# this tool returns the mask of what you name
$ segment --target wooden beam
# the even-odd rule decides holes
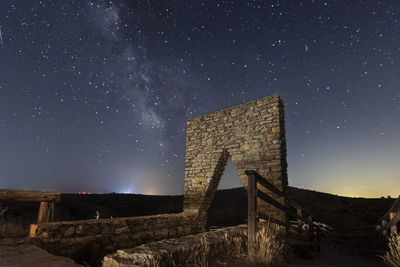
[[[258,212],[258,217],[264,220],[269,221],[272,223],[274,223],[284,227],[286,227],[286,223],[283,222],[279,220],[265,214]]]
[[[3,208],[5,209],[0,210],[0,216],[4,216],[3,215],[8,209],[8,207]]]
[[[299,233],[301,231],[302,221],[300,218],[297,218],[298,229]],[[298,217],[302,217],[302,210],[303,209],[299,208],[297,210],[297,215]]]
[[[397,225],[400,221],[400,212],[396,212],[398,213],[390,213],[390,220],[387,225],[387,227],[390,227],[391,233],[392,234],[397,232]]]
[[[50,213],[50,206],[51,204],[47,202],[41,202],[38,214],[37,224],[41,223],[45,223],[49,221]]]
[[[14,190],[0,189],[0,201],[9,201],[30,202],[59,202],[61,194],[58,192],[50,192],[34,191],[18,190]]]
[[[288,200],[289,206],[296,210],[299,209],[301,209],[300,205],[295,202],[292,200]]]
[[[273,198],[269,196],[265,193],[259,190],[257,190],[257,196],[261,199],[267,202],[277,208],[281,210],[286,212],[286,207],[282,204]]]
[[[387,221],[386,220],[382,220],[381,222],[382,230],[382,234],[386,236],[387,232]]]
[[[254,245],[256,228],[257,204],[257,185],[254,173],[247,173],[246,171],[246,173],[248,177],[248,257],[250,261],[253,261],[254,253]]]
[[[255,173],[255,175],[257,182],[279,197],[283,197],[284,195],[285,194],[281,191],[271,183],[268,180],[257,173]]]

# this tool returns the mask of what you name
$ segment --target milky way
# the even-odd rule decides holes
[[[285,101],[289,184],[338,194],[368,196],[398,195],[400,186],[400,82],[400,3],[396,1],[197,1],[132,1],[124,0],[106,1],[60,0],[56,1],[6,0],[0,2],[0,22],[2,26],[3,46],[0,50],[0,188],[33,189],[39,190],[179,194],[183,192],[186,119],[277,93]],[[230,186],[239,186],[236,180]]]

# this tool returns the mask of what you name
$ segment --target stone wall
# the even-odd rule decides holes
[[[103,267],[142,266],[205,266],[198,262],[209,261],[220,256],[239,256],[240,252],[247,253],[247,225],[239,225],[239,226],[223,228],[217,230],[195,235],[191,235],[179,238],[159,241],[146,244],[133,248],[120,250],[110,255],[105,256],[103,260]]]
[[[143,244],[159,240],[178,237],[191,234],[192,232],[193,214],[186,212],[187,213],[168,214],[110,219],[86,220],[67,222],[43,223],[36,225],[31,225],[31,231],[30,235],[33,243],[41,247],[54,254],[71,257],[79,262],[86,261],[92,263],[107,254],[122,248],[133,247]],[[89,254],[93,259],[87,258]]]
[[[247,177],[244,170],[254,170],[266,178],[273,184],[285,192],[287,184],[286,142],[285,138],[284,105],[277,94],[269,97],[263,98],[209,114],[187,120],[187,127],[184,194],[184,210],[199,213],[195,222],[197,231],[203,231],[207,220],[207,212],[212,201],[229,156],[230,155],[245,188],[247,189]],[[275,218],[284,221],[285,214],[273,207],[264,203],[258,203],[258,209]],[[276,199],[283,203],[285,199]],[[262,190],[274,197],[268,191]]]

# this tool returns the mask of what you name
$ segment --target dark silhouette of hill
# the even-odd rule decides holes
[[[181,212],[183,207],[183,196],[158,196],[134,194],[94,194],[88,195],[62,194],[60,203],[55,205],[55,221],[67,221],[89,219],[94,219],[98,210],[100,218],[140,216],[167,213],[174,213]],[[292,187],[288,187],[288,192],[291,198],[320,221],[329,224],[338,231],[356,227],[376,224],[378,220],[390,207],[395,200],[391,198],[352,198]],[[243,187],[233,189],[221,190],[217,192],[209,211],[208,226],[228,226],[246,223],[247,217],[247,194]],[[9,208],[5,215],[5,220],[12,223],[21,224],[27,229],[29,224],[35,223],[39,204],[35,203],[8,203],[2,202],[3,207],[8,206]]]
[[[395,201],[393,198],[356,198],[346,197],[288,186],[288,193],[290,198],[301,206],[307,212],[322,222],[332,226],[339,232],[345,230],[362,226],[375,225],[379,218],[383,216]],[[247,194],[244,188],[233,188],[235,189],[221,190],[218,191],[210,208],[208,221],[210,225],[218,225],[218,223],[223,223],[223,225],[237,224],[244,223],[247,218]]]
[[[288,187],[290,198],[309,211],[309,213],[317,218],[322,222],[329,224],[339,232],[348,229],[371,225],[376,225],[380,217],[382,217],[393,204],[396,199],[390,198],[376,198],[346,197],[293,187]]]

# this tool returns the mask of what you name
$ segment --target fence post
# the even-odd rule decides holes
[[[302,231],[302,221],[299,219],[297,219],[298,230],[298,234],[300,234]],[[297,215],[302,216],[302,210],[301,208],[297,208]]]
[[[254,172],[248,173],[247,172],[248,180],[248,256],[250,261],[252,261],[254,254],[254,246],[256,227],[256,216],[257,186]]]
[[[382,228],[380,229],[383,229],[382,233],[385,237],[387,235],[387,231],[386,227],[387,225],[387,221],[386,220],[382,220],[381,224],[382,222]]]
[[[394,225],[390,227],[390,234],[394,234],[397,233],[397,226],[395,223]],[[390,212],[390,222],[397,214],[396,212]]]
[[[49,221],[50,211],[50,204],[47,202],[40,202],[40,206],[38,214],[37,224],[42,223],[48,222]]]

